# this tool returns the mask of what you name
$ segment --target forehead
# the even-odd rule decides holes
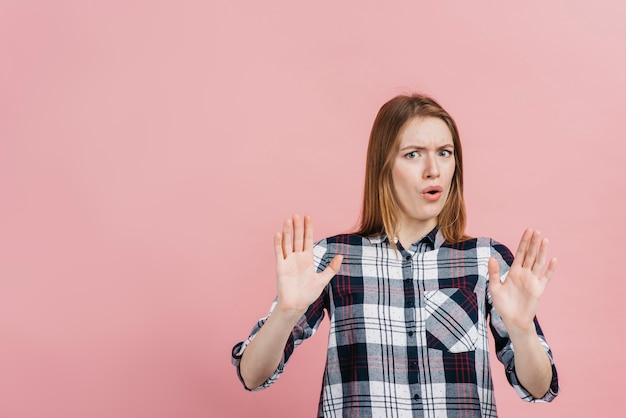
[[[448,126],[442,119],[435,117],[423,117],[417,116],[408,120],[401,129],[398,136],[397,144],[400,149],[407,146],[433,146],[454,145],[452,134]]]

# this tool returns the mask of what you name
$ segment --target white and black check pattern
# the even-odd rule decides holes
[[[524,400],[549,402],[558,394],[558,381],[550,350],[536,321],[537,332],[552,364],[553,377],[550,390],[542,399],[535,399],[518,383],[515,371],[513,350],[502,320],[493,308],[488,290],[488,261],[491,256],[497,257],[502,274],[506,274],[513,260],[511,252],[504,246],[488,238],[472,239],[454,244],[445,243],[442,234],[436,229],[406,250],[398,243],[397,253],[385,237],[364,237],[346,234],[325,239],[314,246],[314,259],[317,269],[322,271],[336,254],[343,254],[344,260],[339,272],[331,281],[321,296],[308,310],[295,327],[285,349],[283,358],[276,372],[259,389],[270,386],[280,375],[293,351],[302,341],[314,334],[327,310],[330,318],[330,332],[326,364],[318,417],[497,417],[489,360],[487,326],[491,328],[496,344],[497,356],[504,364],[508,380]],[[239,372],[239,360],[249,342],[264,323],[267,317],[257,323],[248,339],[233,347],[233,362]]]

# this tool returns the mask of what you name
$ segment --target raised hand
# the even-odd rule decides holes
[[[320,273],[317,273],[313,262],[313,228],[311,219],[308,215],[302,220],[297,214],[285,221],[281,232],[275,235],[274,242],[276,261],[278,302],[276,308],[286,312],[298,313],[302,314],[319,296],[325,287],[338,271],[343,259],[342,255],[336,255],[326,269]]]
[[[539,301],[555,270],[557,258],[547,259],[548,240],[541,238],[540,232],[527,229],[523,234],[514,260],[504,282],[500,283],[500,274],[498,262],[492,257],[489,261],[488,269],[489,273],[489,292],[491,293],[494,307],[502,318],[509,333],[513,331],[528,331],[533,324],[533,320],[537,312]]]

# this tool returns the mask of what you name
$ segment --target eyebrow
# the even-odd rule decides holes
[[[407,145],[407,146],[400,148],[399,147],[399,151],[416,150],[424,150],[428,148],[428,147],[413,145]],[[454,145],[451,143],[440,146],[435,149],[438,150],[447,149],[451,148],[454,149]]]

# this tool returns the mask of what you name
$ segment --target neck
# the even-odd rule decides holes
[[[404,248],[408,248],[414,243],[428,234],[431,230],[437,226],[437,219],[431,221],[425,222],[414,222],[410,224],[400,223],[396,236],[401,244]]]

